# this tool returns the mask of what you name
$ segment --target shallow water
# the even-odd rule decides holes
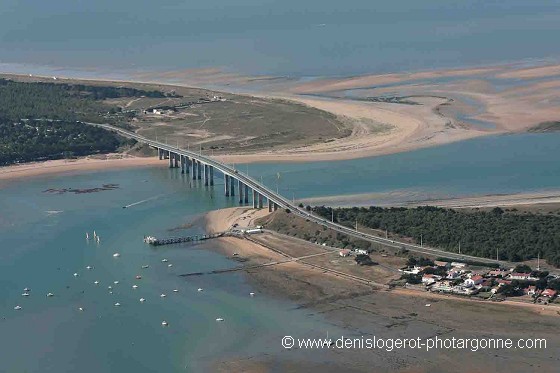
[[[14,183],[0,190],[0,345],[0,365],[3,372],[105,372],[109,371],[162,372],[191,372],[208,371],[209,364],[235,357],[277,353],[281,351],[280,340],[287,330],[307,331],[322,330],[327,324],[319,317],[311,316],[291,303],[278,300],[259,294],[251,298],[248,293],[254,290],[240,273],[183,278],[179,274],[234,267],[239,264],[197,245],[177,245],[154,248],[142,243],[143,236],[149,234],[162,237],[203,232],[200,225],[174,233],[167,230],[194,221],[202,212],[231,205],[221,194],[223,186],[217,184],[215,191],[201,187],[189,188],[189,182],[166,168],[141,169],[80,174],[69,177],[49,177]],[[42,192],[49,188],[94,188],[105,183],[119,184],[119,189],[87,194],[55,194]],[[85,232],[92,234],[94,229],[101,238],[100,244],[85,240]],[[162,195],[126,209],[121,206]],[[24,287],[31,287],[30,297],[22,297]],[[169,327],[161,327],[163,319],[169,323]],[[215,322],[218,317],[225,318],[224,322]],[[20,311],[13,310],[16,305],[23,307]],[[46,298],[48,292],[54,293],[54,297]],[[112,257],[116,251],[121,257]]]

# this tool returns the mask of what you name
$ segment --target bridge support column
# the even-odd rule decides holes
[[[253,208],[257,209],[256,208],[258,207],[257,200],[258,197],[257,196],[258,193],[254,190],[253,191],[253,201],[252,199],[253,203]]]
[[[236,179],[232,177],[230,177],[230,196],[235,196],[235,183]]]
[[[190,173],[190,161],[189,157],[185,156],[185,173],[188,174]]]
[[[179,168],[179,155],[180,154],[176,153],[174,155],[174,168]]]
[[[198,163],[197,178],[199,180],[201,180],[202,176],[202,164],[199,160],[197,163]]]
[[[273,211],[272,202],[273,201],[268,200],[268,211],[271,212]]]
[[[197,178],[197,160],[193,158],[192,161],[192,180],[196,180]]]
[[[258,200],[258,208],[261,209],[263,208],[263,196],[260,194],[259,193]]]
[[[224,174],[224,178],[225,196],[228,197],[229,197],[229,193],[230,185],[229,187],[230,180],[230,176],[226,174]]]
[[[169,153],[169,168],[173,168],[173,159],[174,155],[173,153]]]
[[[158,152],[159,160],[162,160],[163,158],[163,150],[159,148],[158,147]]]
[[[275,212],[278,208],[278,204],[274,203],[273,204],[273,209]]]
[[[213,186],[214,184],[214,168],[213,166],[209,166],[209,171],[210,181],[209,179],[210,186]]]
[[[245,188],[244,195],[244,203],[247,204],[249,203],[249,189],[248,185],[243,186],[245,187],[244,190]]]
[[[206,164],[204,164],[204,185],[207,186],[209,185],[209,166]]]
[[[168,151],[164,151],[164,159],[169,159],[170,157],[170,152]]]
[[[180,162],[181,174],[184,174],[185,172],[185,160],[183,155],[180,155]]]
[[[238,183],[239,193],[239,204],[242,205],[244,200],[244,185],[239,179]]]

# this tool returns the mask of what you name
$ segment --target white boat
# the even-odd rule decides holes
[[[108,289],[111,290],[112,288],[112,286],[108,286]]]
[[[85,310],[81,307],[79,307],[78,309],[79,311],[83,311]]]
[[[137,289],[139,287],[137,285],[133,285],[132,287],[133,289]]]
[[[162,323],[162,327],[163,325],[164,327],[168,326],[168,323],[166,321],[162,321],[161,325]]]
[[[117,307],[121,306],[121,304],[117,302],[118,303],[116,303],[113,305]]]
[[[179,290],[178,289],[174,289],[173,292],[177,293]]]
[[[89,270],[93,269],[93,267],[88,265],[87,267],[86,265],[86,269]]]
[[[218,322],[221,322],[225,320],[222,318],[216,318],[217,323]]]
[[[46,293],[48,294],[45,296],[50,297],[54,296],[54,294],[49,292],[50,293]]]
[[[78,273],[74,273],[73,275],[74,277],[78,277],[80,275]]]
[[[114,257],[116,258],[120,257],[120,253],[114,253],[113,256]]]
[[[100,238],[98,235],[96,239],[97,243],[100,243]]]
[[[25,292],[21,294],[23,295],[22,296],[26,297],[30,295],[29,293]]]
[[[252,298],[255,294],[254,292],[250,292],[249,294]]]
[[[113,292],[111,291],[109,291],[109,294],[113,294]]]
[[[166,296],[167,295],[163,293],[159,296],[162,298],[165,298]]]
[[[97,281],[94,281],[95,286],[96,285],[99,284],[99,281],[95,280]]]
[[[199,289],[196,291],[201,292],[204,290],[202,288],[197,288]]]
[[[144,301],[145,303],[145,298],[140,298],[139,301],[143,303]]]
[[[168,266],[169,268],[173,266],[172,264],[168,264]]]
[[[22,307],[18,305],[14,307],[14,310],[21,310],[22,308]]]
[[[96,238],[97,236],[95,229],[93,232],[93,237]]]
[[[31,290],[31,289],[27,287],[22,290],[25,292],[30,292]]]
[[[114,284],[119,284],[119,281],[114,281]]]
[[[168,262],[168,259],[162,259],[163,264],[164,263]]]
[[[142,269],[146,269],[149,268],[149,265],[144,265],[143,264]]]

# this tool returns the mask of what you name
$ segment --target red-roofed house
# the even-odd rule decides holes
[[[484,280],[484,278],[483,277],[479,275],[475,275],[468,279],[464,280],[465,286],[470,287],[475,286],[481,284]]]
[[[532,285],[523,290],[525,294],[530,296],[534,296],[537,292],[536,286]]]
[[[545,297],[552,298],[556,297],[557,293],[557,291],[552,289],[546,288],[541,294],[541,296]]]

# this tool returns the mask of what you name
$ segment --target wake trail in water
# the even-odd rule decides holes
[[[129,208],[140,204],[154,200],[155,200],[164,196],[165,196],[165,194],[161,194],[139,201],[123,206],[123,208]]]

